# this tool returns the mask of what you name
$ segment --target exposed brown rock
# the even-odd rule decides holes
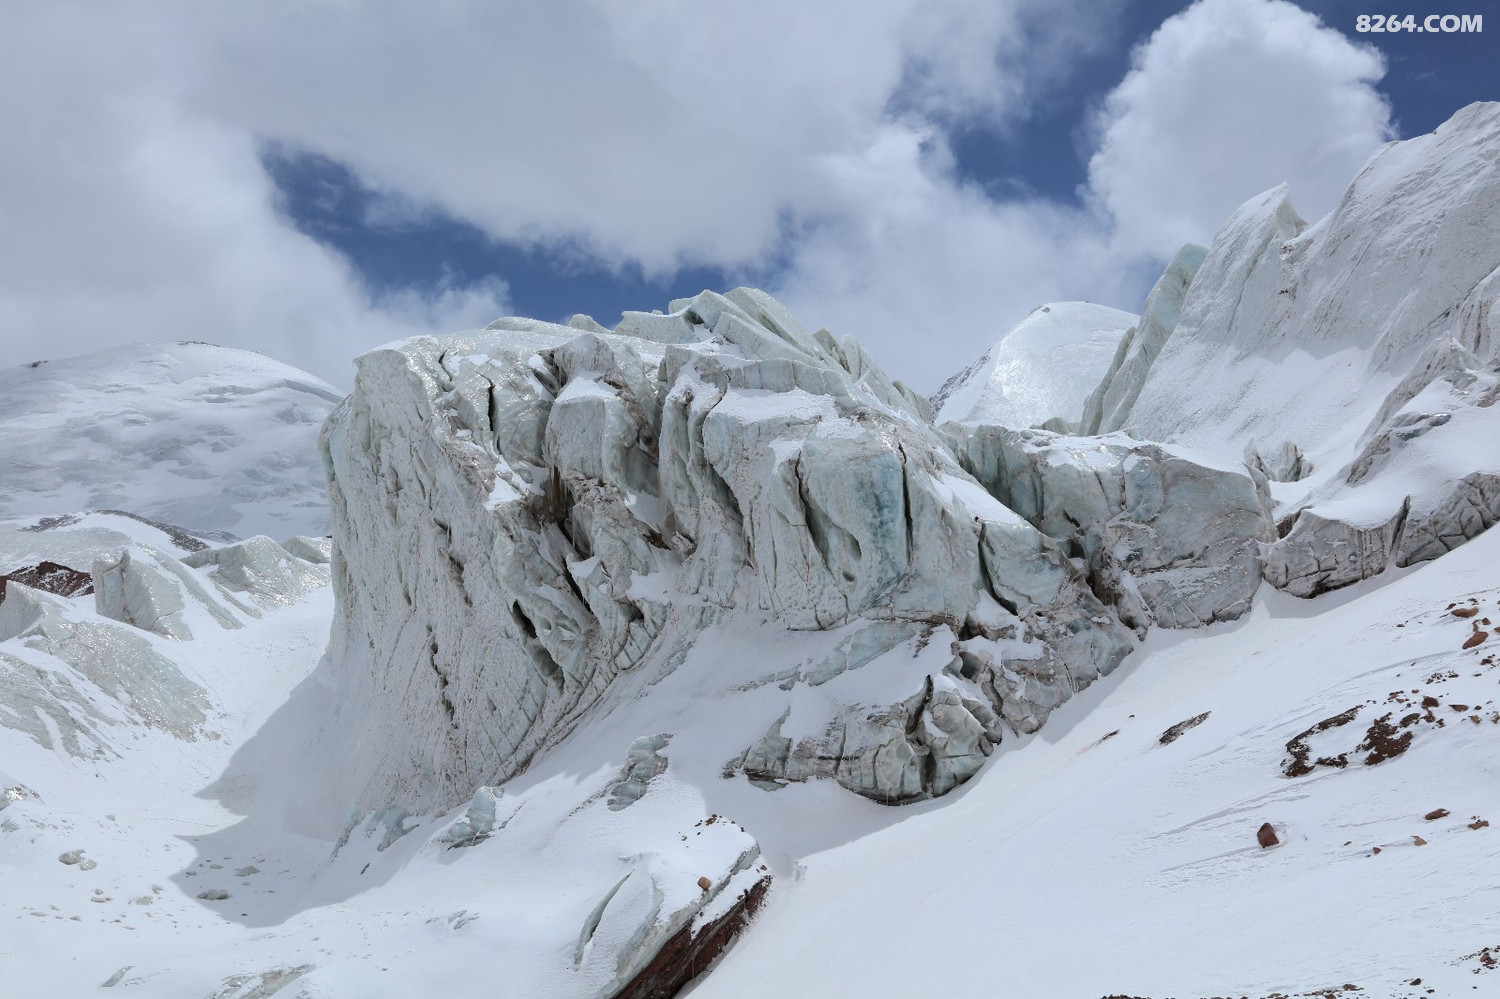
[[[1390,722],[1391,714],[1386,714],[1373,722],[1367,730],[1365,740],[1356,747],[1357,751],[1369,752],[1364,761],[1366,765],[1374,765],[1404,753],[1412,743],[1413,733],[1409,731],[1401,732]]]
[[[1257,833],[1257,839],[1261,848],[1265,849],[1279,844],[1279,839],[1272,825],[1268,822],[1262,824]]]
[[[1488,632],[1481,630],[1477,630],[1464,642],[1462,648],[1465,650],[1474,648],[1486,641],[1488,637]]]
[[[1460,618],[1469,618],[1475,616],[1478,612],[1478,608],[1473,606],[1455,608],[1449,612],[1454,616]]]
[[[743,893],[726,913],[694,932],[691,922],[666,942],[650,963],[616,994],[612,999],[672,999],[696,977],[707,970],[748,924],[763,903],[772,879],[766,875]]]
[[[705,875],[697,880],[697,884],[702,891],[706,892],[710,890],[712,883]]]
[[[1423,819],[1430,821],[1436,820],[1445,817],[1450,813],[1446,808],[1438,808],[1425,814]]]
[[[51,561],[43,561],[36,565],[23,568],[0,576],[0,600],[4,599],[7,582],[12,581],[36,589],[67,597],[85,595],[93,592],[92,577],[88,574]]]
[[[1413,835],[1413,845],[1418,846],[1427,845],[1427,841],[1418,835]]]
[[[1468,824],[1468,828],[1472,830],[1476,830],[1487,827],[1489,826],[1489,822],[1484,819],[1476,817],[1474,821]]]
[[[1210,716],[1211,712],[1206,711],[1198,715],[1175,724],[1163,732],[1159,739],[1160,745],[1167,745],[1174,741],[1184,733],[1200,724]]]
[[[1314,762],[1310,761],[1311,749],[1306,742],[1312,735],[1353,722],[1361,707],[1357,705],[1337,715],[1324,719],[1295,737],[1285,745],[1291,758],[1283,763],[1283,774],[1288,777],[1297,777],[1310,773],[1318,765],[1342,769],[1349,763],[1344,753],[1337,757],[1323,757]]]

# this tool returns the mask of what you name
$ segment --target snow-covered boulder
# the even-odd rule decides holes
[[[743,613],[806,632],[908,625],[862,660],[905,663],[904,688],[860,689],[859,674],[805,737],[820,745],[836,727],[851,754],[808,750],[831,764],[819,769],[871,798],[896,801],[941,792],[972,773],[997,736],[996,715],[1029,732],[1056,705],[1122,660],[1133,640],[1054,543],[998,502],[967,475],[928,421],[929,407],[879,370],[855,340],[808,332],[767,295],[744,289],[677,302],[670,314],[631,313],[615,333],[506,319],[485,331],[403,341],[360,357],[354,393],[329,419],[322,438],[331,471],[337,611],[332,656],[351,704],[389,737],[349,757],[362,803],[449,804],[525,768],[631,671],[671,672],[710,624]],[[895,738],[908,765],[864,765]],[[942,654],[934,664],[916,654],[931,646]]]
[[[1262,574],[1261,544],[1276,540],[1266,482],[1240,464],[1215,462],[1211,457],[1164,445],[1134,441],[1119,433],[1100,437],[1074,437],[986,424],[965,428],[966,461],[978,480],[1004,503],[1088,565],[1093,589],[1117,606],[1121,619],[1141,629],[1151,624],[1181,629],[1236,618],[1247,611]]]
[[[1061,302],[1039,306],[973,363],[944,383],[932,399],[936,421],[989,422],[1021,427],[1044,426],[1076,432],[1085,416],[1089,390],[1107,376],[1116,354],[1141,318],[1129,312],[1084,302]]]

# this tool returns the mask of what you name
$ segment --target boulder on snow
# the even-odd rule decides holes
[[[1257,830],[1257,839],[1259,846],[1263,849],[1269,848],[1276,845],[1280,842],[1276,832],[1271,823],[1266,822]]]

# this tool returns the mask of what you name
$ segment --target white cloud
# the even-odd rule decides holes
[[[1100,121],[1100,145],[1089,166],[1092,192],[1115,219],[1119,247],[1165,255],[1185,241],[1203,241],[1248,196],[1290,180],[1292,200],[1304,217],[1315,219],[1330,211],[1366,157],[1393,133],[1389,106],[1372,86],[1385,73],[1381,54],[1321,24],[1315,16],[1283,0],[1202,0],[1164,23],[1134,56],[1134,68],[1108,98]]]
[[[974,185],[956,180],[939,135],[893,122],[865,149],[823,163],[831,183],[848,202],[800,239],[788,271],[775,293],[805,321],[859,337],[894,375],[929,392],[1036,306],[1050,300],[1130,300],[1139,293],[1108,253],[1108,232],[1098,215],[1043,200],[996,204]]]
[[[0,88],[17,99],[0,102],[0,130],[10,138],[0,168],[0,324],[8,364],[75,353],[123,342],[190,338],[261,350],[347,386],[354,353],[402,335],[482,324],[507,310],[505,287],[498,282],[373,301],[343,259],[291,228],[274,212],[274,188],[259,163],[256,138],[245,129],[187,111],[158,64],[141,58],[152,50],[132,25],[120,22],[109,46],[88,47],[89,32],[73,10],[60,6],[13,20],[0,44]]]
[[[860,335],[896,375],[929,389],[1043,300],[1082,297],[1136,306],[1143,255],[1168,253],[1181,238],[1203,239],[1239,201],[1287,177],[1319,198],[1343,184],[1385,126],[1384,107],[1369,85],[1380,69],[1371,56],[1280,0],[1205,0],[1162,27],[1107,104],[1085,208],[1038,200],[998,203],[954,174],[943,130],[958,121],[1004,128],[1025,118],[1036,95],[1066,75],[1078,50],[1098,45],[1122,1],[871,0],[850,6],[773,0],[557,0],[547,4],[472,0],[204,4],[188,0],[141,0],[137,4],[65,3],[24,7],[0,38],[0,126],[11,139],[0,172],[0,334],[15,361],[141,338],[198,338],[259,348],[347,384],[347,357],[391,337],[483,323],[507,306],[503,282],[371,298],[344,261],[282,220],[256,151],[269,140],[334,157],[402,204],[435,207],[503,238],[580,247],[607,265],[636,264],[655,274],[689,264],[742,268],[789,261],[776,290],[811,321]]]

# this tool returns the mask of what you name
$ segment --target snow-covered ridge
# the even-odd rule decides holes
[[[1500,514],[1500,410],[1495,409],[1500,372],[1500,104],[1482,102],[1463,109],[1432,134],[1386,145],[1372,156],[1332,214],[1309,227],[1278,187],[1246,203],[1220,230],[1190,285],[1157,356],[1113,377],[1130,390],[1102,389],[1118,401],[1097,429],[1127,428],[1137,438],[1178,443],[1245,459],[1275,480],[1283,537],[1270,556],[1267,579],[1304,596],[1437,556],[1490,527]]]
[[[1141,317],[1117,309],[1081,302],[1060,302],[1039,306],[981,357],[945,383],[932,398],[936,421],[985,422],[1025,428],[1047,424],[1049,429],[1078,431],[1090,390],[1104,377],[1121,343]]]
[[[80,357],[18,365],[0,372],[0,517],[46,516],[86,510],[119,510],[191,529],[229,531],[237,535],[325,535],[327,522],[323,475],[316,449],[316,430],[342,394],[310,374],[257,353],[200,343],[155,343],[99,351]]]

